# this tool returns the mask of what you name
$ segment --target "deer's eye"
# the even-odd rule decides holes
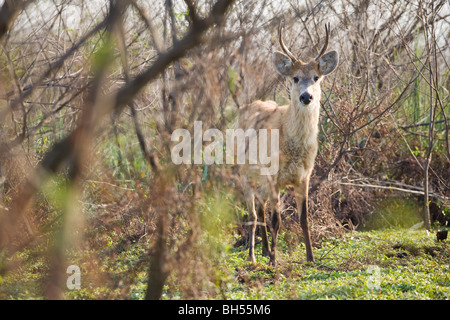
[[[294,79],[294,83],[298,83],[299,81],[299,77],[298,76],[294,76],[293,81]]]
[[[313,79],[316,83],[319,79],[319,76],[318,75],[314,75],[313,78]]]

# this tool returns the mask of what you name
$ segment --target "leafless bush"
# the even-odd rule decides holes
[[[62,240],[58,245],[47,245],[46,250],[51,265],[43,287],[47,298],[62,298],[62,277],[67,251],[75,247],[79,236],[97,251],[108,242],[106,234],[114,232],[124,236],[115,244],[126,247],[137,241],[148,241],[149,251],[143,260],[148,276],[147,298],[160,298],[164,282],[174,276],[185,279],[181,289],[185,297],[202,298],[206,295],[222,296],[213,258],[201,240],[209,232],[203,216],[222,211],[208,201],[223,199],[236,226],[242,222],[235,217],[242,208],[231,167],[224,165],[174,165],[170,159],[171,133],[179,127],[192,131],[194,120],[202,120],[205,127],[223,130],[233,127],[237,109],[256,99],[273,99],[282,104],[288,101],[289,91],[272,68],[271,53],[277,49],[276,30],[281,22],[285,25],[287,45],[303,59],[315,56],[325,21],[332,24],[330,47],[338,51],[341,59],[338,69],[323,85],[320,146],[310,190],[310,201],[313,241],[319,246],[319,238],[340,234],[344,226],[354,228],[361,224],[365,215],[375,212],[378,199],[398,193],[419,197],[428,211],[430,201],[438,212],[448,210],[450,160],[449,135],[449,26],[450,8],[446,1],[360,1],[352,0],[286,1],[151,1],[55,1],[18,1],[4,0],[0,9],[0,137],[0,274],[10,272],[15,265],[9,261],[21,249],[42,247],[48,238]],[[296,223],[292,217],[296,205],[287,194],[284,198],[284,220],[293,243],[297,243]],[[424,215],[428,228],[433,220],[427,218],[431,214]],[[129,283],[122,297],[128,295]]]

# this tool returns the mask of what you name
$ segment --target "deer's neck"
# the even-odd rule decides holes
[[[292,102],[291,103],[288,110],[285,115],[285,119],[283,129],[285,135],[287,139],[310,145],[315,143],[317,139],[320,104],[321,103],[317,100],[308,105],[307,107],[299,106]]]

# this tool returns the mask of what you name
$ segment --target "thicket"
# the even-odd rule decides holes
[[[279,49],[277,30],[280,23],[284,25],[286,44],[293,53],[305,60],[316,55],[325,36],[324,24],[331,22],[330,48],[339,51],[340,61],[337,69],[323,84],[319,150],[310,190],[310,206],[313,242],[318,243],[319,239],[338,236],[348,229],[388,226],[411,226],[423,220],[426,229],[449,221],[450,171],[449,123],[450,109],[450,7],[448,1],[338,0],[302,1],[294,0],[140,1],[136,0],[108,1],[4,0],[0,11],[0,276],[12,273],[24,262],[16,254],[29,250],[45,260],[46,269],[42,271],[42,293],[47,298],[63,297],[67,266],[77,250],[92,252],[90,263],[94,266],[131,249],[133,243],[145,241],[149,248],[136,263],[136,269],[147,269],[147,298],[160,298],[167,276],[174,275],[180,279],[186,297],[198,297],[217,280],[217,268],[234,234],[236,246],[246,244],[246,210],[236,186],[232,167],[227,165],[174,165],[170,156],[172,131],[179,128],[193,129],[194,120],[202,120],[204,128],[233,129],[238,108],[256,99],[271,99],[282,105],[289,102],[288,85],[274,71],[271,58],[272,52]],[[299,227],[293,216],[296,206],[287,188],[282,193],[285,236],[293,247],[301,241]],[[122,284],[126,298],[132,283]]]

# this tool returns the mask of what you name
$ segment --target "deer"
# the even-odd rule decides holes
[[[327,52],[330,33],[330,26],[328,22],[325,26],[325,43],[315,58],[309,62],[305,62],[294,56],[284,44],[282,34],[283,28],[281,23],[278,32],[278,38],[282,51],[274,51],[273,56],[273,62],[277,73],[291,81],[290,92],[290,104],[281,106],[273,101],[264,101],[258,100],[240,108],[238,115],[237,127],[244,130],[253,129],[257,130],[262,128],[270,130],[278,129],[279,135],[279,168],[276,174],[265,179],[261,178],[254,183],[250,175],[246,176],[255,188],[245,188],[247,206],[250,221],[249,248],[248,260],[255,263],[255,237],[257,225],[259,225],[262,239],[262,254],[269,257],[269,265],[277,266],[276,254],[277,238],[281,226],[280,203],[280,190],[287,186],[293,187],[297,209],[297,218],[300,222],[306,249],[306,262],[314,262],[308,219],[308,194],[310,178],[313,170],[318,148],[319,116],[321,92],[321,83],[324,77],[334,71],[338,63],[338,53],[334,51]],[[265,215],[266,206],[269,202],[271,219],[270,229],[272,243],[270,248]]]

